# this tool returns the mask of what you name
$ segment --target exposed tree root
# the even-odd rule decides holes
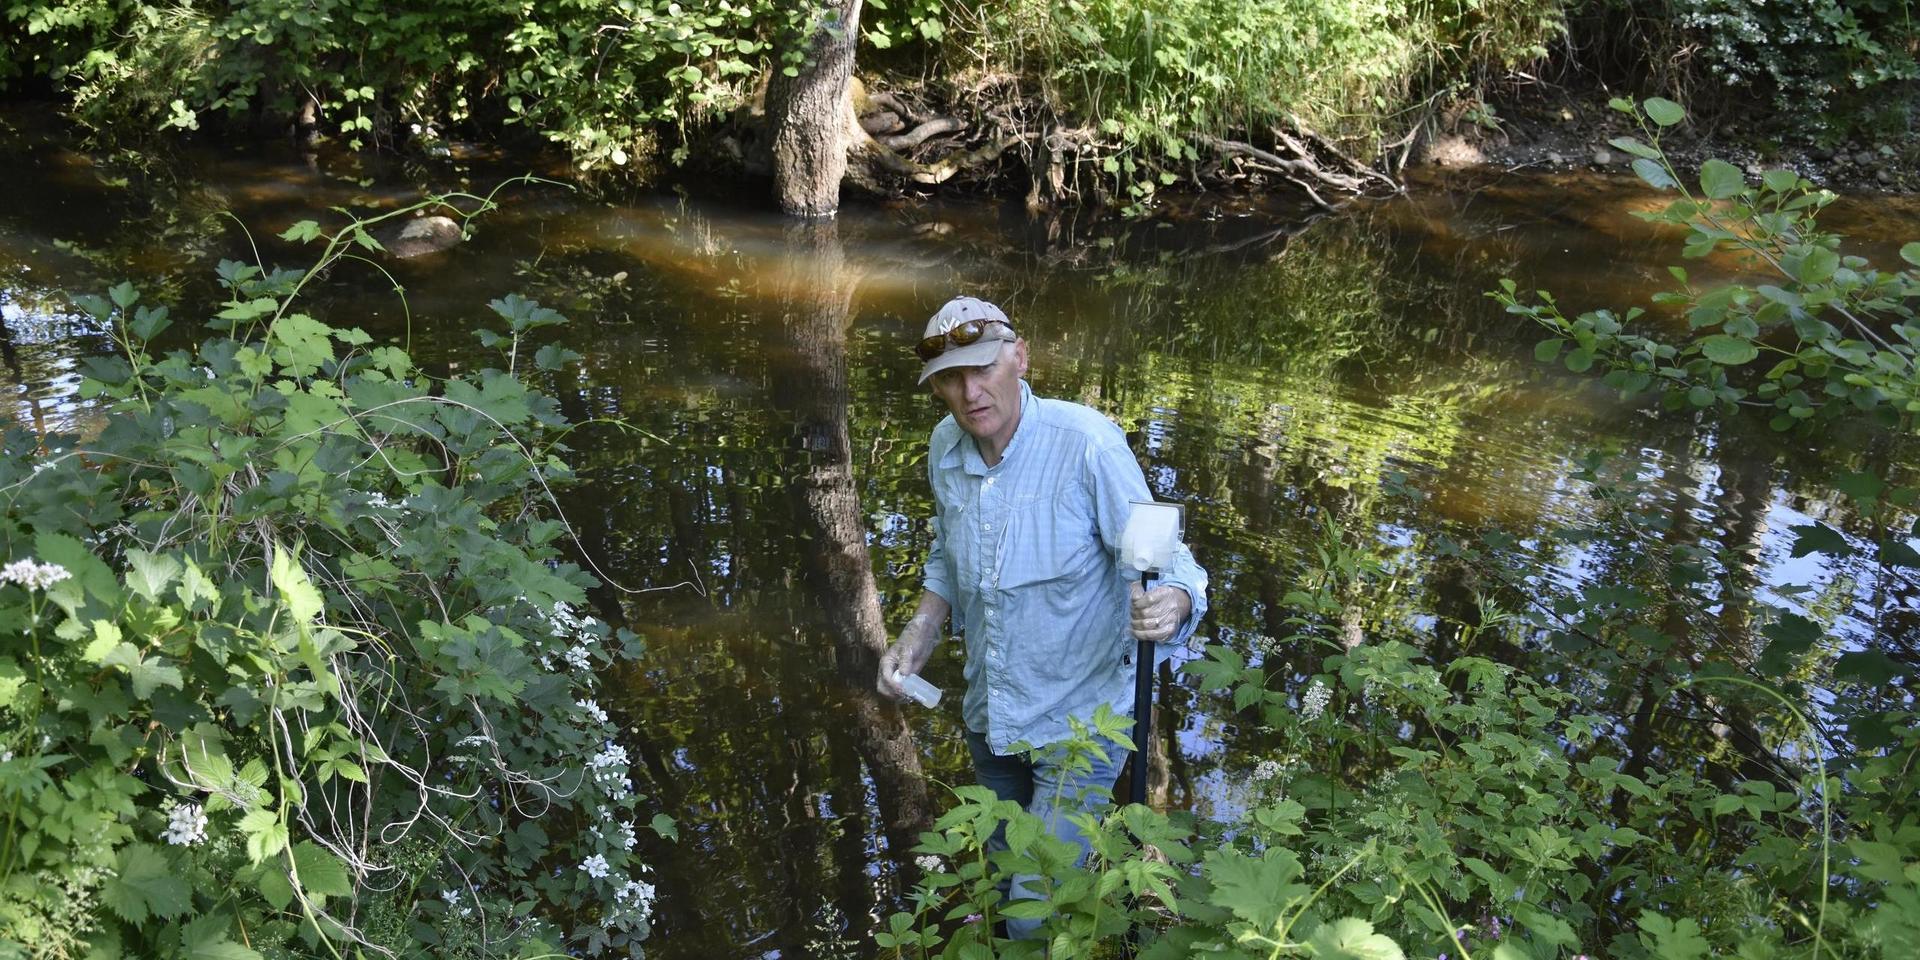
[[[1202,150],[1202,159],[1177,166],[1142,157],[1138,150],[1085,124],[1066,122],[1054,103],[1026,92],[1017,76],[984,76],[967,88],[947,91],[938,109],[900,91],[870,91],[855,77],[848,94],[845,119],[848,164],[842,185],[873,197],[892,197],[921,188],[959,183],[981,184],[1012,172],[1001,162],[1011,150],[1025,168],[1028,206],[1036,210],[1078,205],[1107,206],[1118,196],[1132,198],[1138,181],[1184,182],[1197,189],[1258,189],[1264,184],[1290,183],[1318,209],[1331,211],[1348,198],[1397,192],[1402,188],[1393,177],[1357,159],[1296,118],[1241,139],[1202,133],[1191,138]],[[1123,175],[1113,170],[1115,159],[1140,165]],[[764,117],[761,110],[742,111],[750,126]],[[737,151],[754,168],[754,150]]]
[[[893,136],[876,137],[882,145],[896,151],[911,150],[932,137],[965,129],[969,126],[965,120],[949,117],[939,117],[921,123],[909,132]]]

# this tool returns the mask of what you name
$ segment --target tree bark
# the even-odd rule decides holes
[[[853,67],[862,0],[830,0],[820,3],[807,3],[795,15],[799,22],[782,33],[780,64],[795,51],[805,56],[792,77],[776,66],[767,91],[767,111],[771,129],[771,149],[776,203],[789,215],[810,218],[832,217],[838,210],[840,182],[846,171],[851,130],[859,129],[847,93]]]

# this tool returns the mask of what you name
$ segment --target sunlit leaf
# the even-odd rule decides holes
[[[1647,115],[1653,122],[1662,127],[1674,126],[1685,120],[1685,110],[1679,103],[1658,96],[1645,99],[1642,105]]]

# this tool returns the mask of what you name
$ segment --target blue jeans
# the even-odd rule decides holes
[[[986,744],[984,735],[968,730],[965,734],[979,784],[990,789],[1000,800],[1011,800],[1022,805],[1029,813],[1042,819],[1051,835],[1079,846],[1081,863],[1085,860],[1089,843],[1068,815],[1089,810],[1110,799],[1112,786],[1130,753],[1107,743],[1107,762],[1094,761],[1094,769],[1083,775],[1062,777],[1061,768],[1049,761],[1034,762],[1026,755],[996,756]],[[1043,892],[1028,888],[1035,875],[1014,875],[1008,895],[1013,899],[1039,899]],[[1017,939],[1030,938],[1041,926],[1042,920],[1006,919],[1008,934]],[[1003,825],[989,841],[989,850],[1006,850]]]

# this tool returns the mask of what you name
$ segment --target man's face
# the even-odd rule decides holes
[[[936,372],[930,379],[933,393],[943,400],[963,430],[996,450],[1004,450],[1018,423],[1020,412],[1020,380],[1028,370],[1027,346],[1024,340],[1017,340],[1001,349],[995,361],[984,366],[950,368]]]

